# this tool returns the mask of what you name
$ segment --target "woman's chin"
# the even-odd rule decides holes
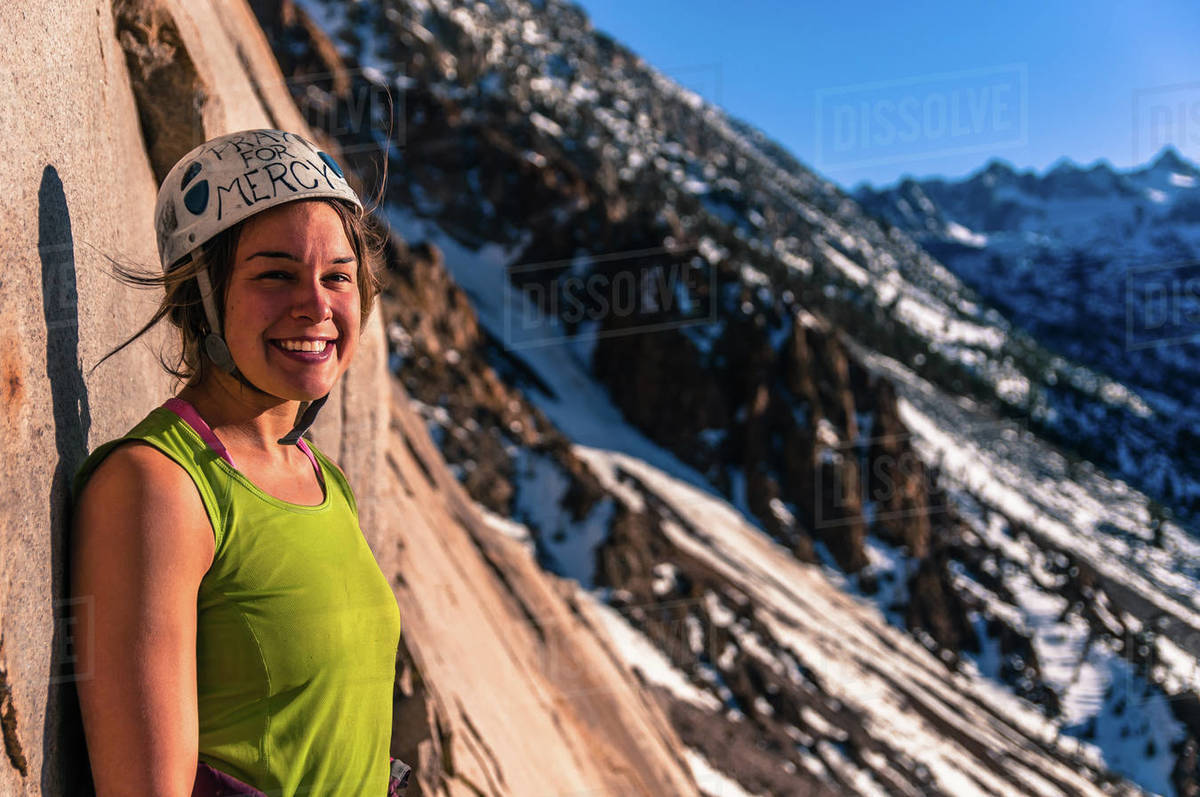
[[[301,401],[310,401],[328,394],[340,376],[336,358],[316,366],[302,366],[304,372],[286,371],[276,368],[263,369],[263,388],[272,394],[288,400]]]
[[[309,402],[328,395],[331,391],[337,380],[332,380],[327,383],[319,380],[306,380],[302,383],[286,380],[270,380],[268,384],[262,386],[265,392],[284,401]]]
[[[286,398],[293,401],[306,402],[313,401],[329,394],[332,389],[332,385],[325,387],[318,385],[306,385],[305,387],[293,389],[287,392]]]

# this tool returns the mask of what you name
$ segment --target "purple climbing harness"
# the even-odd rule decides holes
[[[219,770],[202,761],[198,766],[192,793],[192,797],[267,797],[265,793],[224,772]],[[404,797],[412,768],[399,759],[390,758],[390,771],[387,797]]]

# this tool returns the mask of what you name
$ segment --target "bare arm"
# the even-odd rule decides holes
[[[198,729],[195,644],[198,587],[214,556],[214,536],[198,491],[186,472],[162,453],[147,444],[120,445],[104,459],[83,490],[73,518],[71,594],[80,601],[74,604],[79,678],[78,691],[97,797],[152,794],[167,797],[191,795],[197,765]]]

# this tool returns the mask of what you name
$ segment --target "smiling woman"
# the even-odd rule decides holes
[[[187,384],[122,437],[99,446],[80,467],[73,482],[72,593],[91,609],[78,615],[80,655],[91,662],[93,675],[78,688],[97,794],[385,794],[403,784],[408,767],[389,757],[392,693],[401,619],[394,596],[359,528],[356,500],[343,472],[303,435],[351,362],[380,285],[371,266],[377,253],[360,202],[333,159],[296,134],[260,129],[219,137],[185,155],[162,183],[156,215],[163,274],[150,277],[118,266],[119,276],[136,285],[163,285],[166,295],[155,316],[114,354],[166,317],[180,331],[180,360],[162,366]],[[257,180],[268,175],[270,192]]]

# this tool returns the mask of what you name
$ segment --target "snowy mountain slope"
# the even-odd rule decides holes
[[[1042,664],[1042,680],[1056,692],[1064,728],[1096,745],[1111,765],[1137,768],[1140,783],[1165,793],[1174,763],[1166,752],[1183,731],[1173,715],[1196,711],[1196,662],[1200,652],[1200,598],[1194,586],[1200,574],[1200,547],[1193,535],[1168,522],[1153,530],[1150,501],[1121,482],[1108,479],[1090,466],[1074,466],[1059,453],[1012,422],[955,402],[893,360],[863,351],[864,361],[896,383],[901,397],[901,414],[925,460],[938,464],[941,482],[970,526],[970,551],[954,574],[961,587],[981,599],[981,617],[1016,616],[1030,634],[1033,649]],[[983,673],[998,676],[1004,664],[985,648],[974,658]],[[1157,684],[1160,690],[1146,689],[1146,682]]]
[[[1116,443],[1088,452],[1091,458],[1145,490],[1172,511],[1190,518],[1197,509],[1195,484],[1200,463],[1195,452],[1200,415],[1193,399],[1197,386],[1196,301],[1192,287],[1200,254],[1200,170],[1169,147],[1145,167],[1119,173],[1103,162],[1086,169],[1064,160],[1043,175],[1017,171],[997,160],[963,180],[907,180],[886,189],[859,188],[854,195],[869,212],[913,236],[1011,320],[1058,353],[1118,379],[1139,396],[1146,410],[1108,412]]]
[[[1149,644],[1170,645],[1165,637],[1198,639],[1194,596],[1175,572],[1197,572],[1200,548],[1176,526],[1163,531],[1176,555],[1167,561],[1137,536],[1145,520],[1145,498],[1100,476],[1067,478],[1061,457],[1010,422],[963,408],[899,365],[862,352],[865,360],[901,385],[903,413],[931,461],[938,461],[976,535],[974,558],[994,557],[955,574],[964,590],[981,598],[972,619],[984,644],[954,680],[955,688],[985,702],[984,713],[1008,716],[1020,705],[1012,691],[1002,688],[1003,634],[988,632],[989,620],[1004,616],[1031,633],[1032,659],[1045,661],[1042,679],[1063,696],[1064,716],[1053,723],[1022,707],[1039,740],[1058,737],[1066,726],[1082,739],[1061,738],[1062,749],[1097,764],[1121,765],[1153,792],[1168,793],[1174,760],[1169,751],[1184,733],[1168,703],[1190,699],[1197,650],[1175,651],[1169,660],[1157,651],[1135,655],[1115,650],[1105,638],[1076,639],[1081,623],[1086,638],[1098,612],[1116,613],[1108,633],[1119,644],[1131,644],[1144,623],[1165,631]],[[594,532],[613,512],[598,511],[575,523],[558,511],[569,481],[547,463],[517,476],[518,491],[531,496],[515,513],[541,532],[543,555],[553,569],[614,602],[624,623],[615,628],[631,663],[678,700],[712,710],[751,702],[705,672],[722,657],[709,638],[723,627],[719,612],[703,611],[694,622],[675,619],[657,634],[661,645],[671,650],[673,635],[704,639],[709,649],[697,648],[696,674],[660,671],[664,665],[634,636],[639,614],[652,614],[658,607],[710,606],[714,596],[686,585],[713,580],[690,570],[684,562],[696,556],[722,576],[721,583],[755,607],[774,607],[785,616],[827,617],[831,625],[819,635],[810,628],[786,639],[772,633],[751,648],[772,650],[764,665],[774,670],[805,662],[815,644],[837,678],[818,680],[823,696],[856,708],[825,731],[835,740],[853,729],[887,721],[862,714],[881,709],[890,717],[893,704],[858,704],[836,689],[860,689],[861,665],[840,658],[859,650],[853,643],[836,655],[822,647],[842,631],[875,627],[883,618],[859,604],[832,597],[845,611],[865,612],[846,619],[827,605],[812,606],[813,594],[839,595],[836,586],[852,586],[836,571],[796,563],[786,548],[770,542],[693,470],[628,427],[570,347],[560,344],[520,352],[544,390],[527,392],[549,419],[575,443],[572,448],[622,504],[640,510],[648,501],[661,505],[671,520],[660,525],[677,550],[657,550],[648,592],[639,595],[598,576],[592,563],[607,540]],[[884,762],[902,754],[931,767],[949,767],[927,782],[915,781],[920,793],[970,793],[988,780],[966,787],[955,778],[980,776],[961,750],[927,762],[925,755],[940,746],[913,727],[902,733],[879,731],[895,747],[871,767],[869,753],[845,771],[865,773],[835,782],[843,789],[896,789]],[[412,239],[431,240],[444,249],[468,295],[480,297],[481,323],[500,328],[507,304],[524,299],[487,260],[500,253],[472,253],[429,225],[392,210],[392,226]],[[1095,569],[1101,607],[1087,615],[1052,588],[1072,566]],[[872,573],[881,582],[903,582],[908,556],[871,539]],[[935,679],[945,677],[935,641],[921,635],[907,643]],[[1091,512],[1097,532],[1080,553],[1078,539],[1062,539],[1077,513]],[[796,751],[829,767],[841,766],[830,750],[809,744]],[[1022,456],[1015,467],[993,453],[1011,436]],[[988,568],[1006,573],[998,595],[979,584]],[[509,533],[534,544],[540,533],[505,520]],[[1038,793],[1019,779],[996,787],[1003,793]],[[1132,603],[1103,597],[1120,587],[1147,601]],[[783,596],[763,597],[761,582],[788,584]],[[1148,690],[1146,671],[1155,668],[1164,691]],[[1141,545],[1121,544],[1107,528],[1122,531]],[[1078,786],[1060,784],[1044,793],[1078,793]],[[945,429],[956,429],[956,442],[943,451]],[[886,670],[905,673],[912,664],[892,661]],[[1016,528],[1022,523],[1039,539],[1031,542]],[[1164,589],[1152,579],[1174,580],[1176,589]],[[1071,556],[1069,564],[1043,560]],[[882,654],[869,645],[870,660]],[[748,645],[742,641],[725,659]],[[724,763],[737,772],[736,758]],[[914,748],[895,742],[912,739]]]
[[[492,515],[506,534],[528,541],[540,538],[559,571],[582,585],[577,598],[620,655],[659,690],[672,717],[685,716],[683,739],[711,768],[726,772],[752,792],[787,795],[805,782],[792,760],[792,770],[762,771],[744,750],[753,738],[772,739],[792,751],[776,753],[776,760],[797,759],[817,783],[828,782],[839,793],[967,794],[980,790],[1011,794],[1100,794],[1100,753],[1060,735],[1055,726],[1027,704],[971,673],[956,674],[949,683],[944,663],[911,637],[888,625],[870,605],[848,597],[815,565],[797,562],[790,550],[770,541],[694,472],[621,421],[607,398],[567,345],[530,349],[523,356],[548,390],[529,394],[567,436],[601,446],[574,443],[573,450],[628,512],[645,513],[649,507],[662,519],[655,524],[652,559],[642,559],[648,579],[626,577],[616,586],[595,571],[630,566],[621,551],[629,542],[589,534],[597,518],[612,510],[595,510],[579,523],[563,522],[556,510],[570,484],[550,462],[516,478],[522,492],[537,496],[521,514],[531,527]],[[410,238],[433,239],[455,264],[467,294],[489,297],[482,305],[484,325],[500,325],[505,304],[524,300],[485,263],[496,252],[471,254],[445,235],[395,211],[388,218]],[[766,688],[728,683],[761,669]],[[724,745],[712,745],[712,725],[730,724]],[[703,786],[712,774],[695,765],[693,773]],[[555,529],[565,532],[561,545],[546,540]]]
[[[542,566],[573,579],[621,611],[650,618],[707,594],[762,594],[721,549],[717,506],[735,507],[747,533],[878,608],[840,615],[843,623],[873,629],[881,616],[911,636],[968,707],[992,692],[1040,714],[1045,727],[1078,739],[1057,752],[1037,740],[1018,743],[1104,782],[1113,770],[1151,791],[1186,791],[1196,778],[1193,650],[1173,642],[1188,627],[1187,584],[1196,576],[1186,538],[1135,491],[1106,478],[1073,451],[1056,451],[1065,417],[1098,447],[1113,415],[1155,422],[1146,401],[1114,381],[1048,351],[1016,330],[904,233],[876,223],[849,199],[750,129],[682,90],[590,27],[578,9],[563,4],[314,3],[304,3],[339,42],[340,57],[292,12],[257,9],[287,75],[341,74],[346,86],[403,88],[404,148],[393,153],[385,216],[412,248],[394,247],[390,328],[395,368],[472,496],[497,516],[497,526],[528,543]],[[640,624],[643,636],[684,674],[672,680],[711,695],[676,703],[671,718],[697,763],[763,793],[942,789],[971,772],[967,793],[988,791],[987,778],[1009,778],[1018,768],[990,768],[960,746],[945,760],[923,742],[912,755],[883,747],[866,706],[843,713],[845,695],[863,675],[847,661],[808,695],[751,653],[764,644],[783,671],[801,643],[747,614],[756,638],[723,629],[721,610]],[[695,273],[673,310],[641,306],[632,315],[598,312],[584,322],[564,311],[564,275],[611,277],[622,269]],[[709,498],[693,527],[713,550],[692,552],[673,531],[687,515],[675,479]],[[679,642],[698,632],[733,644],[729,670]],[[350,109],[355,96],[331,81],[297,100]],[[1069,546],[1047,531],[1083,535],[1094,558],[1071,561]],[[1016,442],[962,426],[980,418],[1012,425]],[[1124,496],[1124,509],[1074,511],[1105,491]],[[1134,557],[1119,573],[1091,565],[1117,552]],[[369,135],[343,128],[329,131],[360,152]],[[1106,652],[1133,635],[1129,664]],[[1004,475],[1000,492],[975,475],[987,468]],[[896,693],[920,689],[906,663]],[[532,338],[513,337],[514,319],[531,321]],[[348,160],[370,175],[369,156]],[[657,252],[649,266],[631,253]],[[1028,791],[1014,779],[1000,792]],[[1066,780],[1046,790],[1073,793]]]

